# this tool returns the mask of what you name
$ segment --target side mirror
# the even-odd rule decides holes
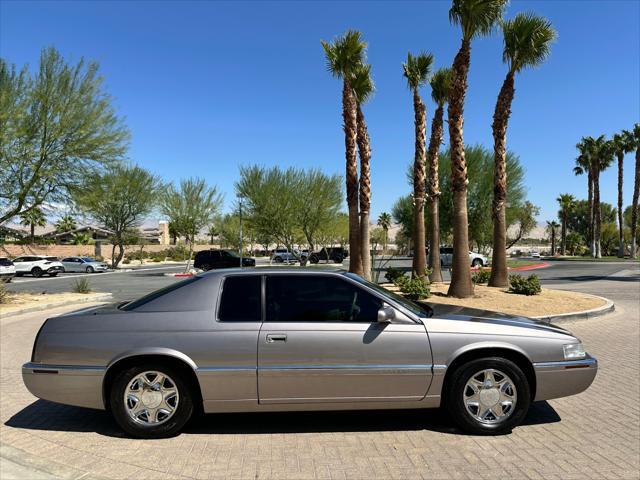
[[[389,323],[395,319],[396,315],[395,310],[390,306],[384,306],[378,310],[377,319],[378,323]]]

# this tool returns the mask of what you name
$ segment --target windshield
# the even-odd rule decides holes
[[[235,251],[223,250],[222,251],[222,255],[226,256],[237,257],[239,258],[239,256]]]
[[[123,303],[117,306],[120,310],[129,311],[134,310],[139,307],[166,294],[190,284],[201,279],[202,277],[194,276],[186,279],[152,292],[134,301]]]
[[[83,257],[82,260],[85,262],[94,262],[97,261],[92,258],[88,257]]]
[[[43,258],[48,261],[58,261],[58,257],[50,256],[48,257]]]
[[[384,295],[392,298],[396,302],[406,308],[413,313],[421,317],[431,317],[433,313],[432,309],[426,305],[414,302],[406,298],[380,286],[376,283],[370,282],[355,274],[349,272],[344,275],[366,286],[375,290]]]

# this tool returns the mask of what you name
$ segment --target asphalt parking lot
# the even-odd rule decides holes
[[[583,340],[589,352],[599,358],[600,369],[593,386],[580,395],[534,404],[523,425],[507,436],[483,437],[460,434],[440,410],[402,411],[206,415],[188,427],[185,433],[171,439],[149,441],[126,439],[107,413],[60,405],[33,398],[25,389],[20,378],[20,365],[29,358],[34,335],[49,312],[0,319],[0,392],[0,440],[5,478],[135,478],[342,479],[485,478],[578,479],[639,478],[640,458],[640,380],[638,373],[640,342],[640,271],[622,264],[613,274],[560,286],[608,296],[616,302],[615,314],[564,324]],[[111,275],[140,281],[141,272]],[[565,277],[561,267],[556,279]]]

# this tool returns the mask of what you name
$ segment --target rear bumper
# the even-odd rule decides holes
[[[42,364],[29,362],[23,365],[22,370],[23,381],[28,390],[35,396],[42,399],[64,404],[97,409],[105,409],[102,393],[102,388],[105,371],[104,367]]]
[[[64,272],[64,267],[60,266],[53,266],[55,267],[51,267],[46,270],[46,273],[50,274],[53,273],[60,273]]]
[[[536,377],[536,395],[534,400],[545,400],[573,395],[580,393],[587,389],[592,383],[597,373],[598,367],[597,360],[589,355],[585,359],[568,361],[547,362],[535,363],[533,364]]]

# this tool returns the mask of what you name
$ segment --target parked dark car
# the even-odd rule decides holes
[[[341,247],[329,247],[327,248],[322,248],[320,251],[312,253],[309,258],[309,261],[313,264],[317,264],[320,260],[328,262],[332,261],[336,263],[341,263],[348,255],[348,251]]]
[[[225,268],[235,268],[241,266],[248,267],[255,266],[255,259],[248,257],[243,257],[241,262],[240,256],[235,252],[227,250],[206,250],[196,253],[194,260],[194,267],[207,271],[207,270]]]

